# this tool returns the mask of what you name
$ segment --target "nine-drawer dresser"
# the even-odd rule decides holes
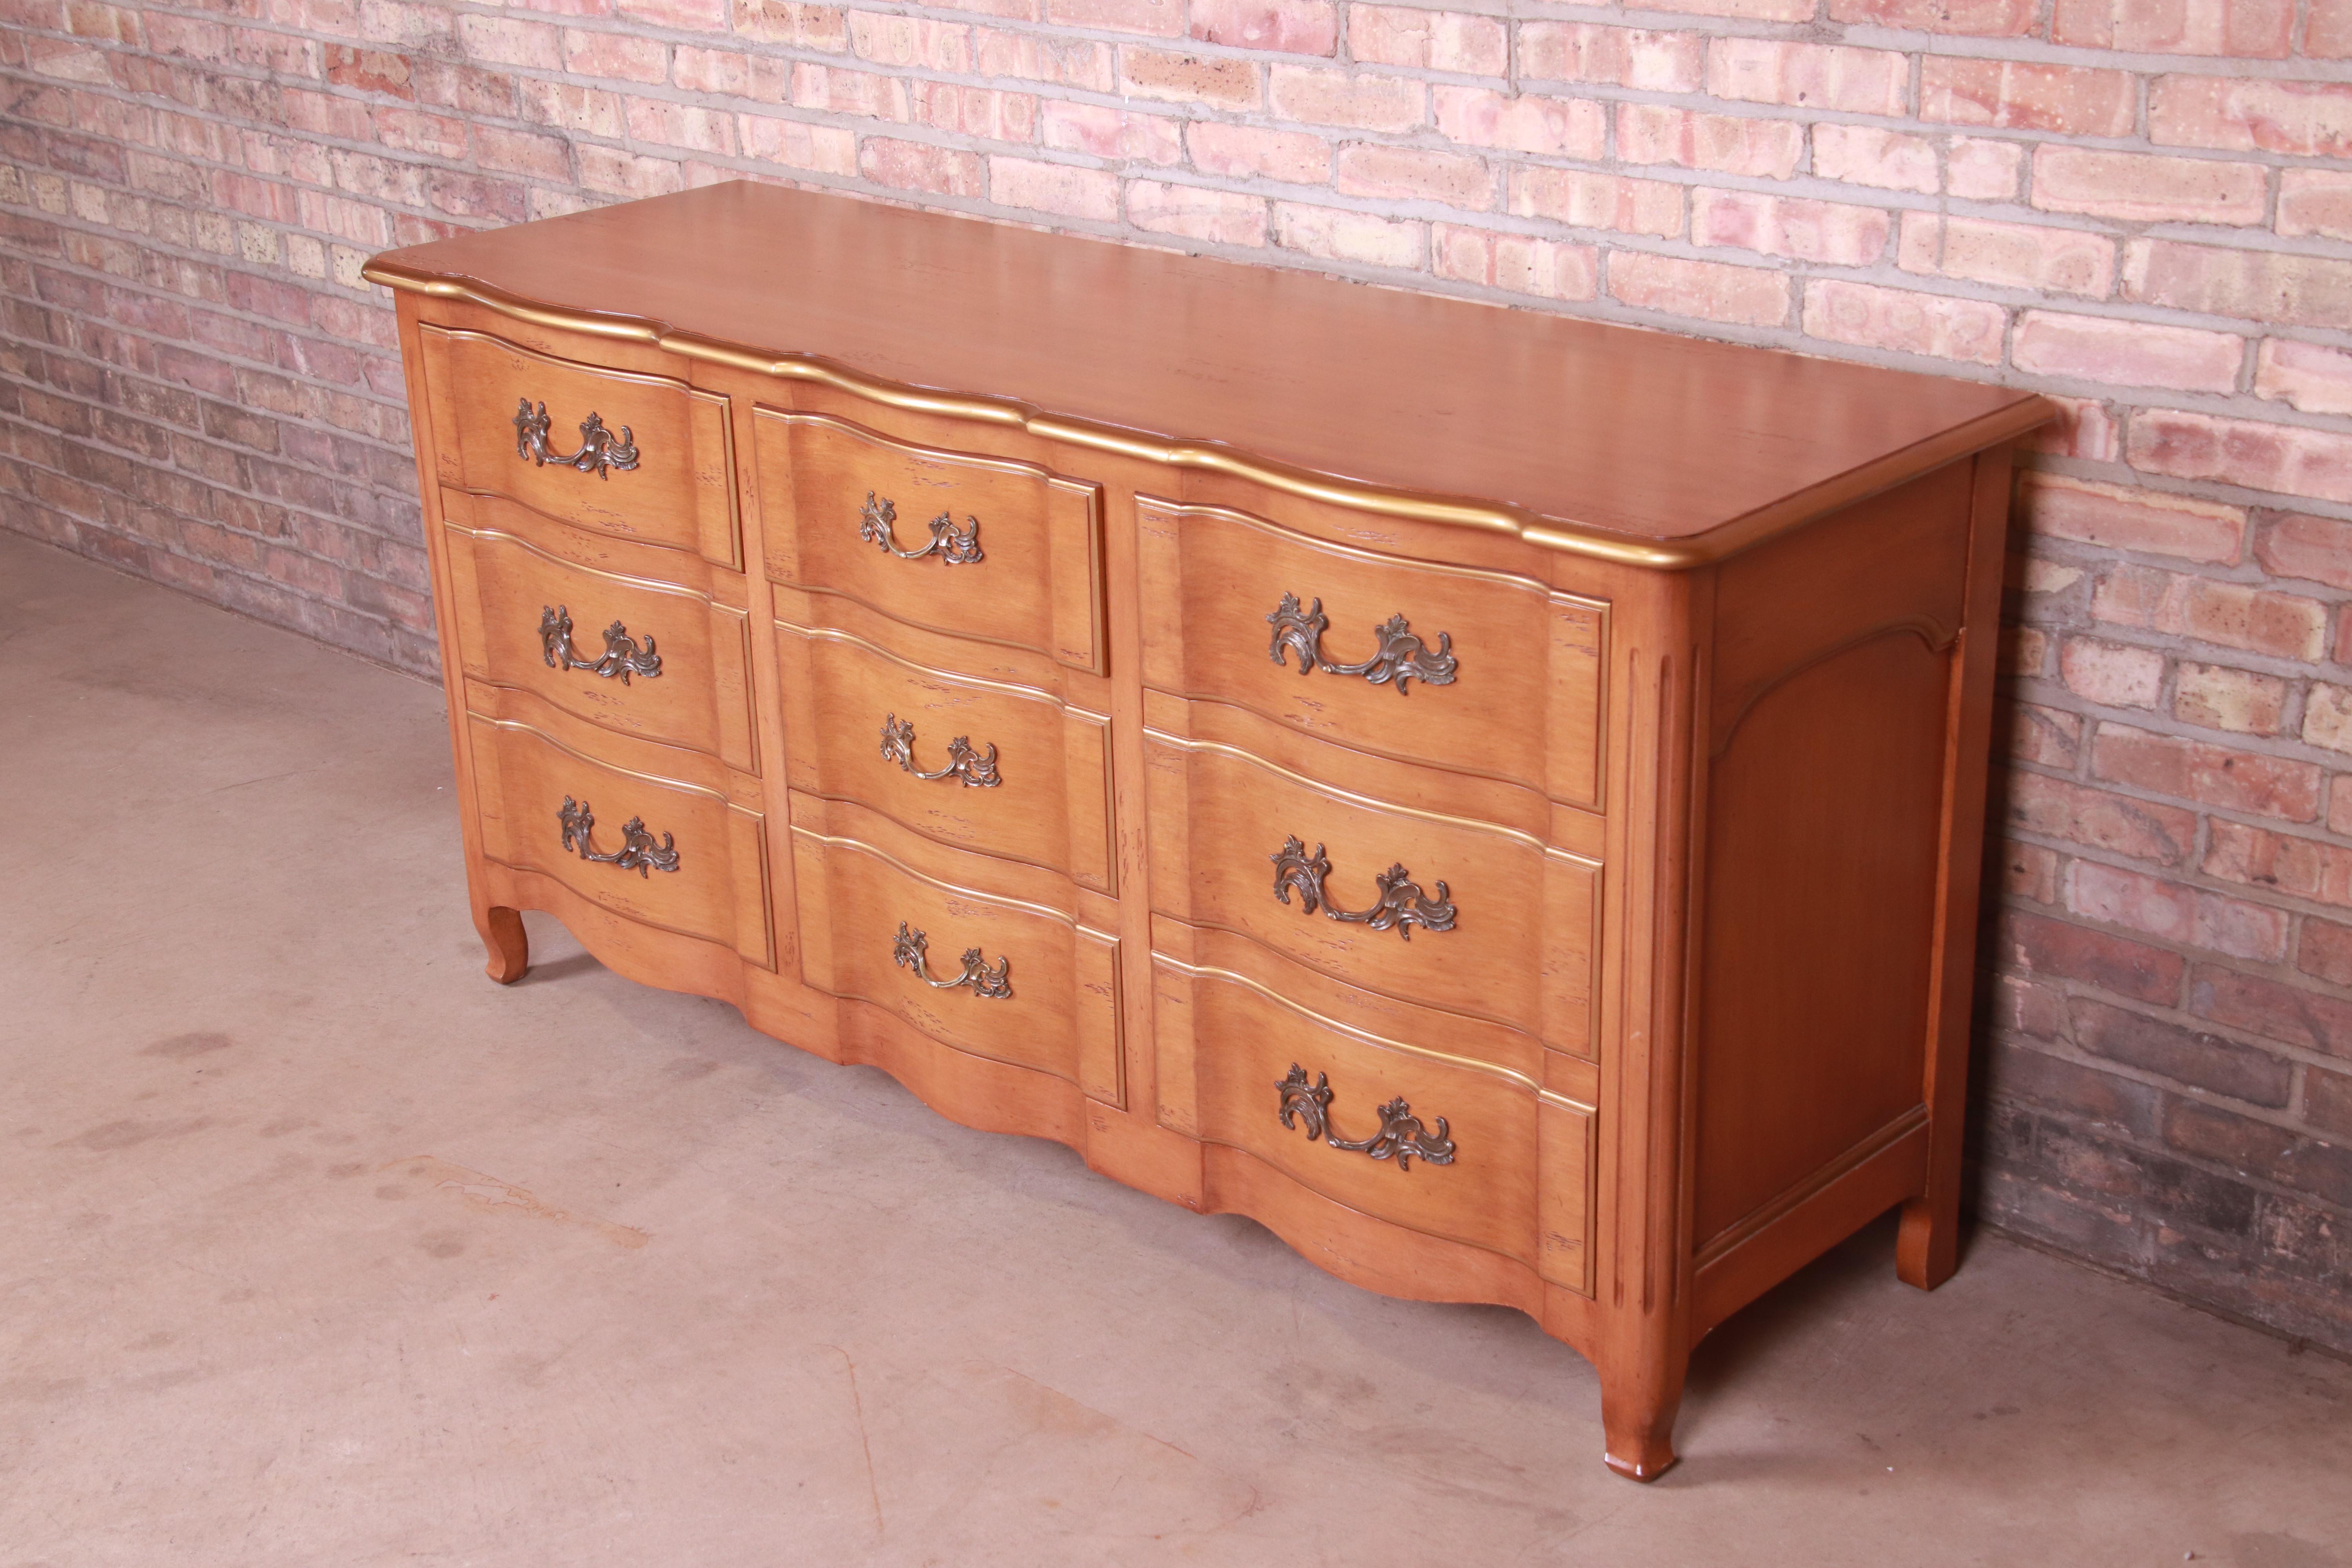
[[[499,981],[524,973],[523,909],[550,911],[622,974],[733,1002],[759,1029],[833,1060],[877,1064],[951,1119],[1065,1142],[1104,1173],[1191,1208],[1255,1215],[1320,1267],[1376,1291],[1518,1307],[1598,1365],[1610,1466],[1645,1480],[1664,1469],[1690,1345],[1732,1311],[1897,1204],[1901,1277],[1931,1287],[1952,1271],[1987,742],[2011,443],[2049,413],[2020,391],[1696,341],[740,183],[387,253],[366,274],[397,290],[476,920]]]

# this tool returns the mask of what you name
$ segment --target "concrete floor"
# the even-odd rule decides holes
[[[1193,1216],[1095,1176],[1060,1146],[961,1130],[874,1070],[838,1068],[757,1036],[727,1006],[623,983],[533,915],[534,973],[511,991],[489,984],[466,910],[439,690],[0,533],[0,1566],[415,1564],[1280,1564],[2150,1563],[2198,1561],[2273,1568],[2352,1563],[2352,1368],[2013,1245],[1980,1237],[1956,1281],[1930,1297],[1897,1285],[1886,1231],[1868,1233],[1727,1325],[1700,1349],[1680,1427],[1684,1464],[1651,1489],[1604,1471],[1591,1370],[1512,1311],[1391,1302],[1325,1278],[1251,1222]]]

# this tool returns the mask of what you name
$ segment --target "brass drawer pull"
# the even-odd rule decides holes
[[[1318,1072],[1311,1086],[1301,1065],[1295,1063],[1278,1085],[1278,1115],[1283,1128],[1293,1129],[1303,1119],[1309,1141],[1321,1140],[1337,1149],[1365,1153],[1376,1162],[1394,1158],[1401,1169],[1410,1172],[1412,1159],[1418,1157],[1436,1165],[1451,1164],[1455,1160],[1456,1145],[1450,1138],[1447,1118],[1437,1117],[1433,1131],[1425,1129],[1401,1095],[1378,1108],[1380,1129],[1364,1140],[1342,1140],[1328,1127],[1328,1106],[1333,1096],[1326,1074]]]
[[[968,736],[955,736],[948,745],[949,765],[936,771],[924,772],[915,763],[912,750],[916,731],[911,721],[900,722],[893,713],[887,714],[881,732],[880,755],[921,780],[940,780],[958,776],[966,787],[996,788],[1002,782],[996,765],[998,753],[996,746],[990,742],[984,756],[973,750]]]
[[[559,465],[609,479],[610,470],[632,471],[639,466],[639,449],[634,445],[631,426],[623,426],[617,437],[605,427],[599,415],[592,410],[579,426],[583,444],[569,456],[551,450],[548,440],[551,422],[543,401],[534,409],[530,399],[523,397],[512,422],[517,429],[517,456],[531,459],[536,466]]]
[[[1404,696],[1411,681],[1418,679],[1433,686],[1450,684],[1455,679],[1458,661],[1450,650],[1450,633],[1440,632],[1434,649],[1410,630],[1407,618],[1400,613],[1374,630],[1377,646],[1373,656],[1359,664],[1344,665],[1328,660],[1322,652],[1321,639],[1328,625],[1318,596],[1302,612],[1297,595],[1285,592],[1277,609],[1265,618],[1274,627],[1268,656],[1276,665],[1286,665],[1286,650],[1297,650],[1298,672],[1305,675],[1314,668],[1334,675],[1360,675],[1374,685],[1391,683]]]
[[[968,949],[962,955],[961,973],[948,979],[933,979],[927,971],[927,934],[901,921],[894,943],[894,963],[913,970],[919,979],[933,988],[943,989],[968,986],[978,999],[1011,999],[1013,994],[1009,980],[1009,957],[1000,959],[993,966],[984,963],[981,948]]]
[[[1288,905],[1290,889],[1297,888],[1306,913],[1314,914],[1320,906],[1328,919],[1362,924],[1376,931],[1395,929],[1408,942],[1413,926],[1442,933],[1454,930],[1457,909],[1450,902],[1448,884],[1442,879],[1435,883],[1435,898],[1427,897],[1401,863],[1376,876],[1381,897],[1375,904],[1363,911],[1343,910],[1331,902],[1324,883],[1332,870],[1321,843],[1309,858],[1300,838],[1287,836],[1283,848],[1270,858],[1276,867],[1274,891],[1277,900]]]
[[[544,607],[540,628],[545,662],[551,667],[565,670],[586,670],[601,678],[618,678],[627,686],[633,675],[653,679],[661,674],[661,662],[652,636],[645,637],[642,648],[626,633],[625,624],[617,618],[604,633],[605,650],[598,658],[583,658],[572,640],[572,624],[566,606]]]
[[[977,536],[978,520],[968,515],[967,527],[960,530],[953,524],[951,511],[943,511],[929,522],[930,542],[919,550],[900,549],[892,531],[896,515],[894,502],[887,498],[878,501],[871,490],[861,509],[859,537],[902,559],[916,560],[937,553],[946,565],[980,563],[984,557]]]
[[[623,826],[624,848],[611,853],[598,853],[591,847],[591,836],[595,821],[588,803],[566,796],[559,812],[562,843],[566,850],[575,848],[583,860],[614,865],[624,870],[636,869],[642,878],[648,878],[651,869],[676,873],[679,868],[679,858],[671,835],[665,832],[657,847],[640,817],[633,817]]]

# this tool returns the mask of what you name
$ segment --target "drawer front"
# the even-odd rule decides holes
[[[750,702],[748,615],[707,592],[614,568],[645,564],[634,555],[615,563],[616,549],[544,536],[570,531],[528,528],[529,512],[502,501],[445,491],[448,554],[456,599],[449,612],[464,668],[479,680],[530,690],[566,712],[624,734],[699,749],[746,773],[758,773]]]
[[[1601,804],[1600,741],[1607,605],[1506,574],[1402,559],[1323,542],[1236,510],[1137,498],[1145,683],[1171,694],[1232,703],[1304,732],[1377,753],[1503,778],[1569,804],[1595,809]]]
[[[947,1047],[1065,1079],[1104,1103],[1120,1104],[1116,941],[1055,910],[932,879],[859,840],[824,835],[795,825],[793,841],[801,921],[803,980],[816,989],[877,1005]]]
[[[1593,964],[1601,868],[1512,829],[1394,806],[1281,769],[1237,748],[1145,731],[1153,910],[1190,923],[1235,931],[1309,968],[1374,993],[1520,1028],[1563,1050],[1588,1055],[1593,1041]]]
[[[478,812],[487,857],[512,867],[542,873],[615,914],[654,927],[724,944],[763,967],[774,966],[767,920],[762,816],[699,784],[652,776],[591,758],[530,726],[475,712],[468,715]]]
[[[856,801],[939,842],[1056,870],[1099,892],[1113,893],[1107,719],[1083,713],[1033,688],[945,672],[912,662],[845,631],[777,623],[777,653],[793,787],[830,797]]]
[[[1154,955],[1154,1017],[1162,1065],[1189,1057],[1194,1097],[1192,1137],[1244,1150],[1316,1193],[1374,1216],[1444,1239],[1467,1242],[1513,1258],[1581,1289],[1589,1167],[1581,1136],[1546,1148],[1545,1103],[1530,1085],[1366,1037],[1221,975],[1197,973]]]
[[[790,515],[767,518],[767,567],[774,580],[798,588],[838,594],[917,626],[1034,649],[1073,668],[1100,673],[1104,665],[1099,487],[1018,460],[912,445],[831,416],[760,408],[755,416],[757,458],[763,506]]]
[[[443,483],[456,488],[503,495],[583,529],[697,553],[722,566],[740,567],[727,398],[670,377],[606,369],[551,357],[483,333],[425,325],[419,339]]]

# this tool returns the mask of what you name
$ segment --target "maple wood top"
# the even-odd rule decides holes
[[[369,266],[374,280],[579,316],[634,318],[671,346],[723,345],[768,360],[815,358],[859,375],[958,395],[1016,400],[1057,419],[1135,431],[1165,442],[1214,443],[1285,466],[1384,489],[1484,501],[1579,528],[1654,541],[1686,541],[1742,519],[1784,525],[2042,423],[2049,405],[2019,389],[1834,362],[1104,242],[746,181],[387,252]]]

